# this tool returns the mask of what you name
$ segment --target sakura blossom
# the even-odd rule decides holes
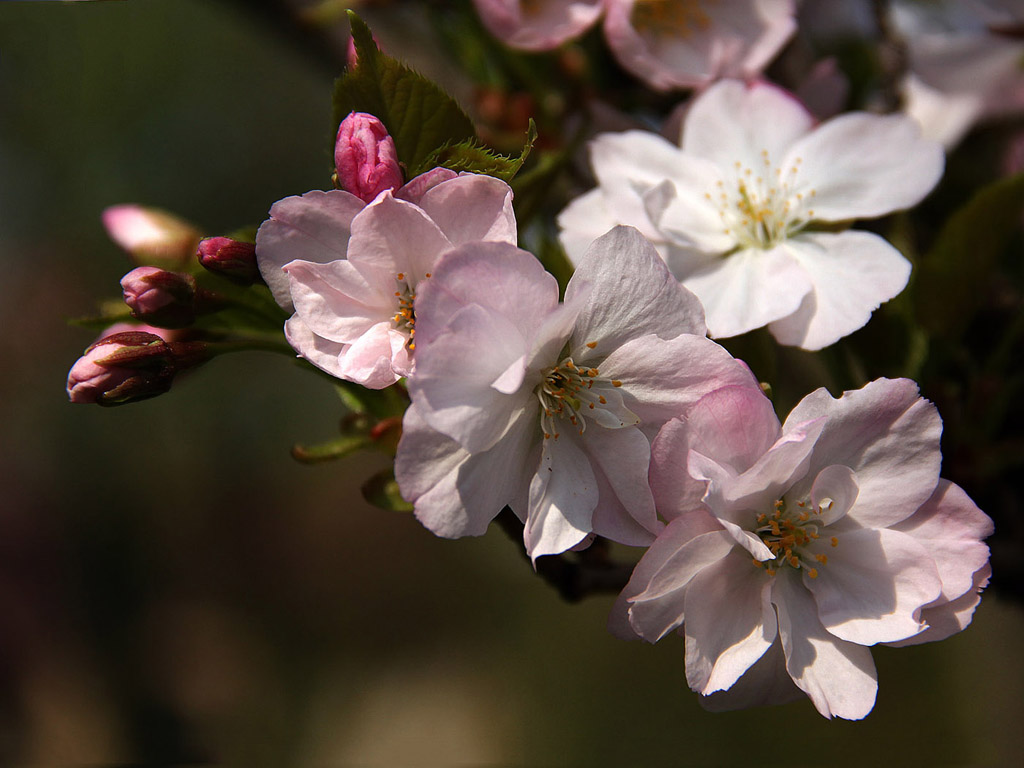
[[[509,185],[493,177],[437,169],[414,179],[398,190],[383,189],[369,204],[345,190],[315,191],[276,202],[257,236],[256,251],[261,273],[281,307],[295,311],[285,326],[287,339],[302,357],[332,375],[373,388],[386,387],[412,372],[416,327],[414,303],[418,287],[430,275],[438,256],[458,245],[479,240],[515,244],[517,235]]]
[[[782,702],[805,693],[823,716],[859,720],[873,708],[878,683],[869,647],[879,643],[902,645],[941,639],[966,627],[989,576],[988,549],[982,540],[992,532],[992,522],[957,485],[939,478],[941,418],[912,381],[879,379],[835,399],[822,388],[802,399],[781,427],[767,398],[749,389],[727,388],[708,394],[683,416],[664,425],[652,447],[651,484],[658,511],[670,522],[639,563],[612,614],[612,631],[654,642],[676,629],[685,639],[687,682],[716,709]]]
[[[404,497],[414,504],[417,518],[434,533],[449,538],[481,534],[506,504],[525,522],[524,541],[530,557],[560,553],[584,542],[591,532],[631,546],[649,544],[661,529],[647,479],[651,439],[658,428],[706,393],[721,386],[758,387],[748,368],[706,337],[701,304],[670,275],[652,247],[636,230],[620,226],[596,241],[580,263],[559,304],[557,282],[532,255],[506,243],[468,243],[444,255],[417,297],[417,369],[408,386],[412,404],[406,413],[394,471]]]
[[[508,45],[527,50],[549,50],[583,33],[604,14],[604,33],[611,51],[625,69],[655,89],[702,87],[721,77],[749,77],[758,74],[775,56],[796,30],[794,0],[476,0],[477,10],[489,30]]]
[[[598,135],[590,147],[591,164],[600,186],[573,201],[560,215],[561,240],[571,260],[578,261],[590,240],[617,223],[632,223],[653,242],[675,276],[703,301],[712,338],[731,337],[765,326],[781,344],[819,350],[862,327],[879,305],[902,292],[912,269],[906,258],[880,235],[856,230],[835,231],[837,223],[879,216],[917,204],[942,176],[944,158],[940,144],[923,139],[915,122],[904,115],[879,116],[852,111],[817,125],[809,112],[790,94],[770,84],[722,81],[695,98],[686,116],[678,147],[652,132],[636,131]]]

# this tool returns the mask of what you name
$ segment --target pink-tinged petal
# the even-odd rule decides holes
[[[804,694],[793,682],[787,671],[781,641],[777,639],[770,648],[732,687],[725,691],[720,691],[700,699],[701,706],[707,711],[722,712],[748,708],[783,704],[803,698]]]
[[[705,308],[709,333],[714,338],[725,338],[742,334],[793,314],[799,308],[804,297],[811,292],[813,285],[807,273],[784,244],[769,250],[741,249],[731,254],[707,263],[697,271],[680,277],[684,285],[700,299]]]
[[[759,169],[764,166],[764,151],[772,163],[778,164],[792,144],[814,127],[814,118],[792,94],[767,82],[747,83],[733,80],[720,82],[710,87],[694,101],[684,125],[681,145],[684,152],[714,161],[724,172],[731,172],[738,161],[745,168]]]
[[[300,356],[322,370],[336,377],[341,378],[340,358],[348,345],[330,341],[313,333],[302,321],[298,315],[293,315],[285,324],[284,328],[287,341],[297,351]]]
[[[771,449],[780,435],[781,426],[771,402],[757,386],[730,386],[717,389],[701,398],[682,418],[681,428],[689,434],[688,447],[730,466],[738,473],[746,471]]]
[[[579,314],[571,344],[571,353],[579,360],[592,356],[603,358],[629,340],[652,334],[668,340],[684,333],[704,336],[706,331],[701,303],[671,275],[651,243],[632,227],[617,227],[594,242],[578,266],[566,289],[566,302],[572,301],[580,281],[591,283],[590,298]]]
[[[722,530],[711,530],[703,533],[695,531],[692,537],[681,542],[677,531],[669,537],[675,543],[668,552],[656,552],[651,564],[647,566],[649,575],[639,581],[635,577],[622,595],[627,595],[629,624],[635,633],[652,644],[683,624],[687,588],[702,571],[727,557],[734,548],[734,541]],[[644,587],[643,591],[630,597],[628,592]]]
[[[296,312],[311,331],[329,340],[342,343],[353,343],[372,327],[382,322],[390,321],[399,309],[397,301],[393,295],[395,282],[392,278],[389,292],[379,281],[371,282],[348,261],[343,259],[322,264],[299,261],[289,263],[285,269],[290,281],[290,292]]]
[[[393,197],[390,191],[385,191],[352,220],[352,238],[349,244],[349,259],[358,267],[365,265],[390,273],[402,273],[409,285],[414,286],[431,273],[439,256],[453,246],[439,228],[424,211],[414,204]]]
[[[989,559],[989,548],[981,541],[991,535],[994,530],[992,520],[980,510],[961,488],[947,480],[942,479],[927,502],[910,517],[894,526],[892,529],[909,535],[922,544],[936,563],[942,583],[942,595],[945,600],[953,600],[971,591],[974,587],[975,574],[983,568]]]
[[[592,531],[592,515],[598,501],[597,487],[589,459],[578,443],[573,432],[567,431],[558,438],[545,439],[542,446],[541,462],[530,484],[528,516],[524,530],[524,542],[528,555],[535,561],[539,556],[563,553],[580,542]]]
[[[811,490],[811,505],[813,509],[814,520],[824,526],[828,526],[843,518],[853,506],[859,494],[859,487],[854,473],[847,466],[833,465],[822,469],[815,478]]]
[[[407,347],[409,337],[393,329],[391,322],[384,322],[373,326],[346,348],[339,361],[339,374],[342,378],[355,382],[372,389],[380,389],[391,385],[404,375],[409,374],[411,368]]]
[[[721,526],[706,512],[696,511],[669,524],[649,547],[635,567],[629,581],[617,599],[609,616],[609,632],[622,639],[637,639],[637,635],[629,623],[628,613],[630,601],[648,588],[651,580],[687,543],[703,534],[714,532],[721,533]],[[720,551],[718,557],[724,557],[734,545],[726,538],[720,542]],[[703,566],[695,565],[691,570],[690,576],[679,586],[685,587],[685,583]],[[708,553],[708,547],[697,545],[693,552],[698,553]],[[666,632],[661,632],[658,638]]]
[[[751,76],[760,71],[778,52],[795,30],[793,0],[725,0],[696,8],[684,5],[679,11],[664,3],[647,7],[634,0],[609,0],[604,30],[609,46],[622,66],[653,87],[660,89],[697,87],[723,76]],[[672,12],[682,17],[673,19]]]
[[[425,194],[439,184],[457,177],[458,173],[446,168],[438,167],[420,174],[411,180],[394,193],[395,198],[404,200],[418,205]]]
[[[581,34],[597,20],[602,11],[603,0],[491,0],[475,0],[475,4],[483,22],[490,32],[511,47],[534,51],[550,50]]]
[[[655,540],[656,533],[664,528],[664,524],[656,520],[653,532],[639,523],[616,493],[615,489],[602,467],[592,461],[592,469],[598,489],[598,503],[594,510],[592,518],[592,532],[596,535],[627,546],[647,547]]]
[[[607,429],[597,424],[590,424],[580,437],[584,450],[596,472],[600,471],[609,484],[611,490],[628,516],[649,532],[648,544],[663,527],[657,518],[648,480],[650,444],[641,431],[634,428]],[[618,541],[612,530],[598,531],[595,526],[594,531],[600,535]]]
[[[695,576],[687,588],[684,602],[687,682],[692,689],[703,695],[730,688],[772,645],[777,633],[777,620],[770,599],[772,580],[764,570],[755,567],[745,555],[735,551],[728,556],[710,565]]]
[[[271,207],[270,218],[261,225],[256,237],[256,255],[261,273],[279,305],[288,310],[292,309],[288,277],[281,271],[285,265],[296,259],[320,264],[346,258],[353,219],[366,206],[362,200],[348,192],[334,190],[329,192],[312,191],[300,196],[288,197],[277,202]]]
[[[862,113],[847,113],[827,122],[792,145],[781,166],[788,168],[799,158],[798,184],[807,196],[813,189],[815,197],[808,203],[813,210],[812,218],[828,221],[875,217],[913,206],[926,196],[940,179],[944,169],[944,153],[940,144],[922,139],[917,122],[904,115],[879,116]]]
[[[919,610],[937,598],[941,591],[941,583],[935,564],[924,547],[909,536],[889,529],[857,529],[840,533],[835,548],[819,541],[815,549],[827,554],[828,562],[817,568],[817,578],[812,578],[804,572],[804,584],[814,596],[820,622],[831,634],[841,639],[863,645],[896,641],[915,635],[923,629]]]
[[[734,358],[723,348],[702,336],[684,334],[668,340],[652,335],[632,340],[615,349],[599,366],[603,378],[622,382],[620,389],[627,407],[641,419],[645,427],[655,430],[667,421],[680,415],[689,407],[709,392],[727,386],[759,388],[748,367]],[[600,342],[595,351],[601,351]]]
[[[945,93],[930,86],[911,72],[903,79],[901,91],[904,103],[903,111],[917,122],[924,138],[939,143],[948,150],[954,148],[963,138],[984,112],[986,95],[983,91],[977,91]]]
[[[573,200],[556,218],[560,229],[559,240],[570,262],[576,265],[581,260],[593,241],[621,222],[617,216],[613,215],[605,200],[604,191],[598,187]]]
[[[911,263],[888,242],[873,233],[851,230],[841,233],[803,233],[789,240],[785,245],[810,279],[813,289],[794,313],[769,324],[769,330],[780,343],[815,351],[830,345],[864,326],[878,307],[899,294],[907,284],[911,270]]]
[[[513,245],[517,245],[517,227],[512,205],[512,190],[505,182],[490,176],[474,174],[462,174],[456,178],[435,186],[424,194],[418,204],[437,225],[453,245],[476,241],[504,242]]]
[[[533,413],[540,413],[531,392],[525,390],[508,396],[491,386],[526,349],[526,342],[512,324],[502,316],[474,304],[460,310],[451,318],[445,331],[426,344],[418,343],[416,350],[416,375],[409,381],[409,390],[414,402],[420,403],[422,416],[432,428],[449,436],[473,453],[489,449],[503,436],[510,424],[531,401]]]
[[[810,483],[819,471],[832,464],[843,464],[855,472],[859,489],[858,499],[846,517],[867,528],[885,528],[909,517],[931,496],[938,482],[941,462],[940,441],[942,425],[935,406],[920,397],[916,383],[906,379],[879,379],[858,390],[846,392],[836,400],[825,389],[819,389],[801,400],[787,418],[783,432],[804,421],[825,417],[826,425],[815,446],[815,452],[805,480],[792,491],[794,497],[809,496]]]
[[[403,431],[395,461],[395,475],[404,498],[414,504],[416,517],[433,533],[446,538],[484,534],[491,521],[506,504],[523,515],[527,507],[527,490],[539,456],[539,436],[533,419],[524,416],[510,427],[505,438],[490,450],[470,455],[453,440],[429,428],[414,403],[406,412],[403,421]]]
[[[459,309],[472,304],[479,304],[514,324],[523,338],[531,338],[558,305],[558,283],[533,255],[508,244],[479,242],[462,245],[448,252],[436,264],[431,278],[418,287],[415,306],[417,341],[418,345],[426,344],[445,328],[449,320]]]
[[[600,135],[589,144],[591,164],[603,195],[606,208],[611,212],[615,222],[635,227],[645,236],[652,239],[660,237],[659,229],[649,218],[644,196],[667,179],[675,178],[677,174],[694,181],[714,183],[714,178],[700,175],[697,171],[705,167],[700,162],[687,164],[677,147],[661,136],[647,131],[632,130],[621,133],[606,133]]]
[[[869,649],[837,638],[829,633],[818,620],[814,599],[801,584],[795,573],[780,572],[776,579],[771,599],[778,609],[779,631],[788,671],[795,684],[809,696],[820,714],[828,718],[835,716],[851,720],[862,719],[872,710],[877,692],[877,677]]]
[[[991,566],[986,564],[973,575],[971,588],[961,596],[947,603],[943,597],[933,604],[922,609],[922,620],[928,624],[927,628],[918,634],[904,640],[887,644],[896,647],[900,647],[942,640],[966,628],[971,622],[975,610],[981,599],[981,593],[988,584],[991,574]]]

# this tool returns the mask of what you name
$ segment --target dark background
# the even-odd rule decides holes
[[[502,532],[454,543],[434,538],[410,516],[371,509],[359,497],[358,483],[387,461],[372,455],[310,468],[291,461],[291,444],[330,438],[342,408],[328,387],[282,358],[254,353],[216,360],[165,397],[113,410],[67,404],[65,373],[93,336],[65,322],[118,291],[117,280],[131,265],[101,229],[103,208],[126,201],[167,208],[214,234],[263,220],[272,201],[330,184],[330,70],[300,42],[243,4],[192,0],[133,0],[95,3],[0,2],[0,696],[0,763],[187,762],[210,760],[240,764],[752,764],[838,765],[1015,764],[1021,752],[1024,614],[994,593],[985,598],[969,630],[935,646],[875,650],[880,682],[878,704],[864,723],[825,722],[808,702],[738,713],[708,715],[685,684],[681,638],[651,646],[614,640],[603,628],[611,597],[567,606],[532,573]],[[365,15],[386,46],[438,78],[446,75],[428,41],[404,48],[420,21],[393,8]]]

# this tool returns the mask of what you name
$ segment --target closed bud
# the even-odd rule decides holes
[[[370,203],[381,191],[402,187],[403,179],[394,142],[382,122],[370,114],[353,112],[344,119],[339,128],[335,149],[335,162],[339,187]]]
[[[199,232],[187,222],[162,210],[130,204],[108,207],[102,214],[103,223],[111,239],[130,254],[135,262],[141,264],[160,264],[172,268],[185,266],[191,259],[200,236]]]
[[[124,299],[134,317],[144,322],[161,327],[180,328],[191,324],[196,318],[197,292],[195,279],[187,274],[172,272],[149,266],[135,268],[121,279]]]
[[[255,244],[236,240],[226,237],[211,237],[200,241],[197,251],[197,257],[201,265],[209,271],[224,277],[240,285],[250,285],[262,281],[256,258]]]
[[[70,370],[67,383],[67,392],[72,403],[94,403],[105,406],[117,405],[153,397],[169,390],[174,376],[181,370],[199,364],[208,358],[206,345],[200,342],[167,342],[159,336],[147,332],[131,331],[109,335],[92,344]]]

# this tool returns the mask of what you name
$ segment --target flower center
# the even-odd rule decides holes
[[[761,150],[762,166],[756,169],[744,166],[740,161],[735,162],[733,181],[718,181],[716,190],[705,194],[705,198],[717,207],[726,234],[732,236],[740,248],[769,249],[803,229],[814,218],[814,210],[808,207],[817,192],[813,189],[803,191],[798,183],[799,169],[802,161],[797,157],[787,169],[774,166],[767,150]]]
[[[631,25],[639,32],[649,32],[659,36],[686,39],[694,32],[703,32],[710,26],[712,19],[702,7],[703,3],[714,4],[717,0],[678,0],[635,0],[630,19]]]
[[[791,510],[782,499],[775,500],[771,514],[761,513],[757,515],[757,527],[754,532],[775,556],[775,560],[764,561],[752,560],[757,567],[766,569],[769,575],[774,575],[778,568],[790,567],[796,570],[805,569],[810,579],[818,576],[818,567],[827,564],[827,555],[811,553],[809,546],[820,538],[820,531],[823,525],[819,517],[832,506],[833,501],[825,497],[815,509],[802,500]],[[830,537],[830,543],[833,548],[838,545],[838,538]]]
[[[540,402],[542,412],[541,423],[545,439],[559,437],[559,421],[566,420],[582,434],[585,430],[587,421],[584,414],[607,426],[626,426],[619,413],[609,413],[615,406],[609,403],[610,396],[617,401],[621,399],[611,395],[612,391],[622,386],[622,381],[604,379],[597,368],[581,367],[576,365],[571,357],[566,357],[556,365],[542,372],[542,379],[535,392]],[[617,411],[625,410],[620,406]]]
[[[414,309],[415,289],[409,283],[406,274],[401,272],[396,274],[397,289],[394,294],[398,301],[398,310],[392,319],[395,329],[407,333],[409,338],[407,345],[410,351],[415,350],[415,313]]]

